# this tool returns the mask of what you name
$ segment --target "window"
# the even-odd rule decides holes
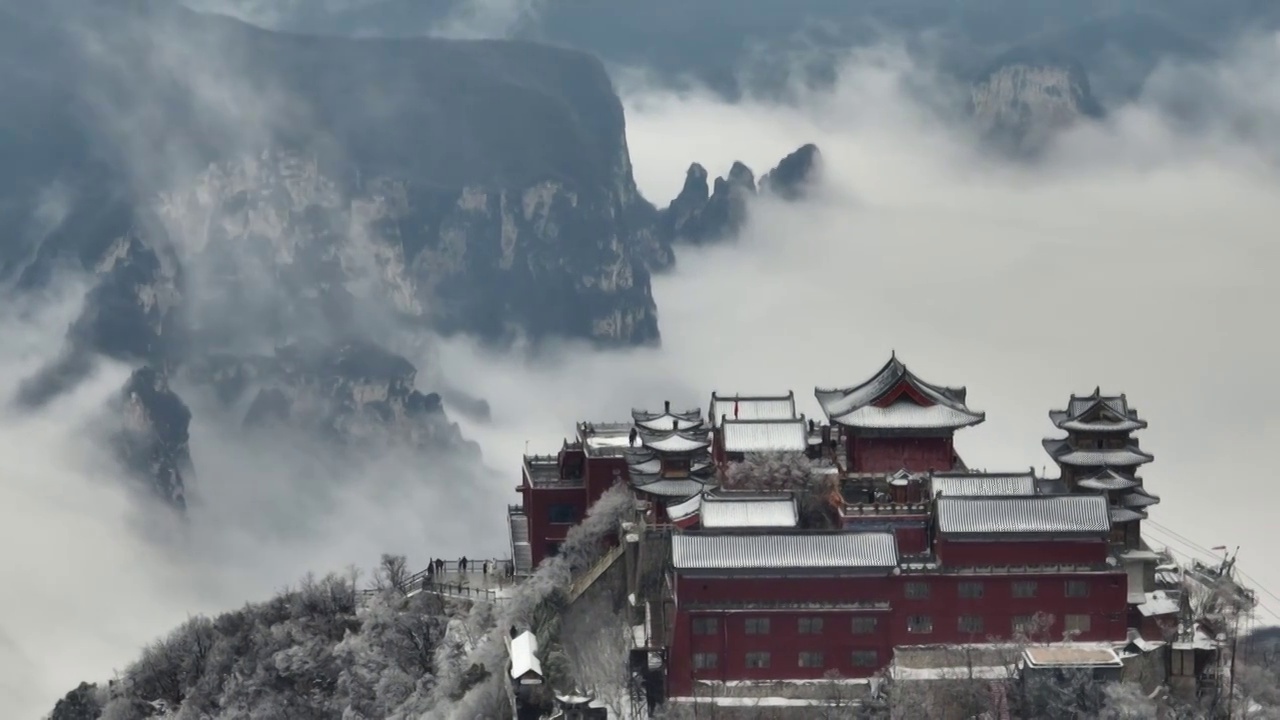
[[[984,621],[982,616],[960,616],[958,619],[958,631],[964,633],[982,633],[984,629]]]
[[[1014,581],[1012,585],[1012,596],[1015,598],[1034,598],[1037,594],[1037,581]]]
[[[978,599],[983,597],[984,593],[984,587],[982,582],[974,581],[966,581],[959,583],[959,597],[969,599]]]
[[[770,668],[770,652],[760,651],[757,652],[750,652],[746,653],[746,668]]]
[[[1035,616],[1025,615],[1014,616],[1011,625],[1013,634],[1023,634],[1032,632],[1035,628]]]
[[[851,664],[855,667],[878,667],[878,653],[874,650],[854,650],[851,656]]]
[[[573,524],[577,522],[578,516],[577,508],[571,504],[553,504],[549,506],[549,522],[553,524]]]
[[[1084,614],[1066,614],[1064,620],[1064,631],[1070,633],[1089,633],[1091,626],[1091,619],[1090,615]]]
[[[798,622],[798,630],[800,634],[821,634],[823,631],[823,618],[819,617],[801,617]]]
[[[927,599],[930,595],[928,583],[922,582],[907,582],[905,589],[905,596],[910,599]]]
[[[693,663],[694,669],[699,670],[715,669],[718,665],[718,654],[714,653],[693,653]]]
[[[1081,598],[1089,596],[1089,586],[1087,582],[1082,580],[1066,580],[1065,593],[1066,597]]]
[[[761,635],[768,634],[770,630],[770,622],[769,618],[747,618],[745,622],[746,626],[745,629],[747,635]]]
[[[559,554],[560,549],[562,542],[548,542],[546,545],[546,550],[545,555],[549,557],[553,557]]]
[[[852,617],[852,625],[851,629],[853,634],[870,634],[875,632],[877,627],[877,618],[864,616]]]
[[[680,478],[689,476],[691,466],[689,458],[665,458],[662,464],[662,476],[672,478]]]
[[[908,617],[908,633],[928,634],[932,632],[932,620],[930,616],[924,615],[914,615]]]
[[[696,617],[692,619],[692,631],[694,635],[713,635],[717,633],[718,629],[718,618],[712,617]]]
[[[801,652],[799,655],[799,667],[806,668],[820,668],[824,667],[824,657],[822,652]]]

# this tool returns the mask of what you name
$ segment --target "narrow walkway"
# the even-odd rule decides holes
[[[406,580],[404,589],[409,596],[424,592],[444,596],[467,599],[495,601],[503,599],[507,591],[516,584],[517,578],[508,574],[511,569],[507,560],[492,561],[489,573],[484,573],[484,560],[469,560],[467,570],[462,572],[457,561],[446,561],[441,572],[429,572],[425,569],[411,576]]]

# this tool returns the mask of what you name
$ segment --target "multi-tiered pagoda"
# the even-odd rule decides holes
[[[626,456],[630,483],[642,497],[659,502],[659,506],[674,500],[684,500],[701,492],[715,483],[714,468],[710,454],[711,438],[698,409],[673,413],[668,400],[661,413],[632,409],[634,426]]]
[[[1153,460],[1153,456],[1143,451],[1133,433],[1147,427],[1147,422],[1139,417],[1137,410],[1129,406],[1125,395],[1104,396],[1097,387],[1090,396],[1072,395],[1066,409],[1050,411],[1049,416],[1055,427],[1068,433],[1065,438],[1046,438],[1043,442],[1045,449],[1059,466],[1062,479],[1070,491],[1103,493],[1108,499],[1110,516],[1113,526],[1113,542],[1121,543],[1128,549],[1140,549],[1140,521],[1146,517],[1146,508],[1159,502],[1159,498],[1147,492],[1137,472],[1141,466]]]

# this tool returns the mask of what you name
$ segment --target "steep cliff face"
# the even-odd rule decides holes
[[[234,407],[251,398],[242,421],[248,429],[286,429],[301,432],[314,439],[360,449],[377,450],[393,444],[427,451],[478,454],[478,446],[464,439],[457,425],[448,421],[438,393],[424,393],[415,388],[416,368],[404,358],[365,342],[349,342],[332,345],[304,342],[278,348],[273,356],[239,356],[221,355],[206,357],[188,369],[190,379],[215,388],[221,401]]]
[[[133,372],[121,393],[118,415],[121,424],[113,439],[126,469],[145,482],[152,493],[179,510],[186,509],[186,484],[193,472],[188,442],[191,414],[185,403],[170,389],[167,378],[152,368],[144,367]]]
[[[1087,76],[1079,66],[1068,62],[1039,61],[1032,59],[1009,58],[994,67],[972,86],[971,111],[979,129],[988,139],[1017,153],[1032,153],[1042,148],[1053,135],[1083,119],[1100,116],[1102,110],[1091,93]]]
[[[312,38],[273,33],[151,2],[139,2],[112,16],[84,1],[62,0],[41,11],[25,9],[0,35],[0,66],[39,68],[36,72],[2,79],[8,103],[25,109],[0,124],[0,188],[15,188],[0,210],[5,227],[36,228],[49,187],[63,188],[66,207],[44,231],[3,238],[0,269],[26,286],[38,286],[66,264],[100,272],[110,300],[152,291],[144,310],[86,308],[86,315],[131,316],[130,323],[156,330],[167,308],[186,303],[192,328],[217,339],[241,333],[218,325],[239,310],[271,308],[264,318],[283,332],[297,332],[294,322],[346,328],[354,299],[395,316],[499,339],[517,331],[534,337],[576,337],[612,346],[651,342],[659,337],[648,272],[671,264],[670,244],[654,230],[655,210],[636,190],[626,145],[622,107],[600,62],[584,54],[526,43]],[[86,341],[104,351],[154,357],[157,343],[130,332],[119,341],[91,331],[103,325],[86,316]],[[24,147],[32,137],[58,151],[38,160]],[[191,276],[174,298],[173,279]]]

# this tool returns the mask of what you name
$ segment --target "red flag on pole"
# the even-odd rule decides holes
[[[735,400],[734,407],[734,418],[738,420],[739,414],[739,404],[738,400]]]

